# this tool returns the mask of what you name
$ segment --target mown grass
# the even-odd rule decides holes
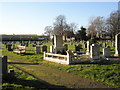
[[[3,80],[2,89],[5,90],[11,89],[14,90],[12,89],[16,90],[14,89],[19,90],[17,89],[22,90],[20,89],[25,90],[26,89],[30,90],[33,89],[31,90],[36,89],[34,90],[42,89],[46,89],[51,87],[49,86],[48,85],[43,83],[37,79],[25,72],[23,72],[23,71],[16,68],[10,65],[8,65],[9,70],[10,69],[14,69],[15,73],[14,79],[10,80]]]
[[[72,73],[77,74],[86,78],[89,78],[96,81],[101,82],[102,82],[109,85],[115,87],[119,87],[120,89],[120,64],[118,63],[119,64],[104,62],[106,63],[96,64],[84,64],[68,65],[63,65],[47,61],[44,61],[43,58],[43,53],[39,54],[34,54],[35,52],[35,48],[30,45],[30,46],[26,48],[27,52],[26,53],[28,54],[24,55],[19,55],[12,52],[10,52],[6,51],[4,44],[3,47],[3,51],[2,51],[4,55],[7,55],[17,59],[21,59],[29,61],[34,63],[38,63],[42,65],[47,66],[54,68],[55,68],[66,71]],[[77,43],[69,44],[71,43],[64,43],[69,45],[69,49],[74,51],[75,50],[74,45],[77,44],[81,43],[82,45],[82,42]],[[50,43],[46,43],[42,45],[47,45],[48,47],[48,53],[49,51],[49,46],[53,44]],[[115,48],[111,46],[111,42],[107,43],[110,45],[111,49],[113,49]],[[112,56],[114,54],[114,50],[112,50],[111,53]],[[86,51],[86,50],[83,46],[83,49],[80,51]],[[102,52],[103,47],[100,47],[100,51]]]

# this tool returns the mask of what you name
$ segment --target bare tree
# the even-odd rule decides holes
[[[53,30],[52,26],[46,26],[44,30],[45,30],[45,35],[46,33],[49,37],[52,33],[53,35]]]
[[[120,15],[119,11],[113,11],[110,15],[108,19],[106,20],[107,30],[112,37],[113,39],[115,35],[116,34],[120,32],[120,27],[119,29],[120,25],[120,17],[119,13]]]
[[[100,38],[101,33],[104,31],[105,31],[105,21],[103,17],[99,16],[98,17],[94,17],[90,18],[89,24],[90,22],[90,24],[88,28],[87,33],[90,37],[91,35],[91,39],[92,38],[95,36]]]
[[[54,23],[53,22],[54,30],[54,34],[58,34],[63,35],[63,33],[66,27],[66,19],[64,15],[61,15],[57,16]]]

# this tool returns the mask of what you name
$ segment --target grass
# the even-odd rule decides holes
[[[12,52],[10,52],[6,51],[4,44],[3,46],[3,51],[2,51],[4,55],[7,55],[12,57],[16,59],[21,59],[29,61],[34,63],[38,63],[42,65],[50,67],[55,68],[66,71],[67,72],[68,72],[72,73],[77,74],[86,78],[89,78],[96,81],[101,82],[102,82],[109,85],[115,87],[119,87],[120,89],[120,64],[108,63],[109,62],[102,64],[84,64],[68,65],[63,65],[47,61],[44,61],[43,58],[43,53],[39,54],[35,54],[35,48],[30,45],[30,46],[26,48],[27,52],[26,53],[28,54],[24,55],[19,55]],[[84,44],[81,42],[77,43],[73,43],[72,45],[69,43],[64,43],[69,45],[69,49],[74,51],[75,50],[74,45],[77,44]],[[46,43],[42,45],[47,45],[48,47],[48,53],[49,51],[49,46],[53,44],[50,43]],[[110,43],[109,41],[108,46],[109,44],[111,48],[114,49],[115,48],[111,46],[111,41]],[[110,54],[113,55],[114,53],[113,49]],[[102,52],[103,47],[100,47],[100,51]],[[84,48],[80,51],[86,51],[86,49]]]
[[[21,89],[19,90],[24,89],[22,90],[26,89],[30,90],[33,89],[31,90],[36,89],[34,90],[41,89],[46,89],[50,87],[48,85],[43,83],[37,79],[27,73],[23,72],[23,71],[16,68],[10,65],[8,65],[9,70],[10,69],[14,69],[15,70],[15,74],[14,79],[10,80],[5,80],[7,81],[4,80],[2,85],[2,89],[4,90],[9,89],[17,89],[15,90]]]

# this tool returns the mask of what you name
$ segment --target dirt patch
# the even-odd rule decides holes
[[[41,65],[32,63],[24,60],[18,59],[17,60],[12,58],[8,58],[11,60],[10,63],[11,64],[29,73],[37,78],[38,78],[52,85],[60,86],[64,86],[68,88],[112,88],[99,82],[96,82],[86,78],[84,78],[78,75],[72,74],[74,73],[65,72],[65,71],[53,68]]]

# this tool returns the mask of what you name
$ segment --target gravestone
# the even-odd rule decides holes
[[[60,35],[54,35],[54,47],[55,53],[56,53],[63,49],[63,43],[62,36]]]
[[[82,49],[82,45],[80,44],[78,44],[78,48],[81,49]]]
[[[107,48],[103,48],[103,54],[105,57],[109,57],[110,55],[110,46],[105,47]]]
[[[88,43],[84,42],[84,48],[87,48],[87,44]]]
[[[115,55],[113,56],[120,56],[120,33],[116,35],[115,36]]]
[[[40,54],[41,53],[40,46],[36,46],[36,48],[35,46],[36,54]]]
[[[86,55],[90,55],[90,48],[91,42],[89,41],[87,41],[87,48]]]
[[[102,44],[100,42],[99,46],[102,47]]]
[[[50,46],[50,53],[53,53],[54,51],[54,47],[52,46]]]
[[[33,43],[32,47],[36,47],[35,43],[34,45]]]
[[[12,44],[8,44],[7,47],[8,51],[13,51],[12,48]]]
[[[67,50],[66,53],[67,51],[67,64],[69,64],[73,61],[72,60],[71,56],[74,55],[71,50]]]
[[[64,48],[67,52],[68,48],[68,44],[64,44]]]
[[[79,46],[75,45],[75,51],[80,51],[80,50]]]
[[[113,40],[112,43],[112,47],[115,47],[115,44]]]
[[[15,45],[13,43],[12,48],[13,49],[15,49]]]
[[[90,53],[91,55],[90,56],[92,60],[96,60],[100,58],[100,47],[96,44],[92,44],[90,47]]]
[[[45,52],[43,51],[47,52],[47,46],[45,45],[43,46],[42,47],[42,52]]]
[[[2,56],[2,78],[5,79],[7,78],[8,71],[7,60],[7,56]],[[0,61],[0,63],[1,63],[1,62]]]

